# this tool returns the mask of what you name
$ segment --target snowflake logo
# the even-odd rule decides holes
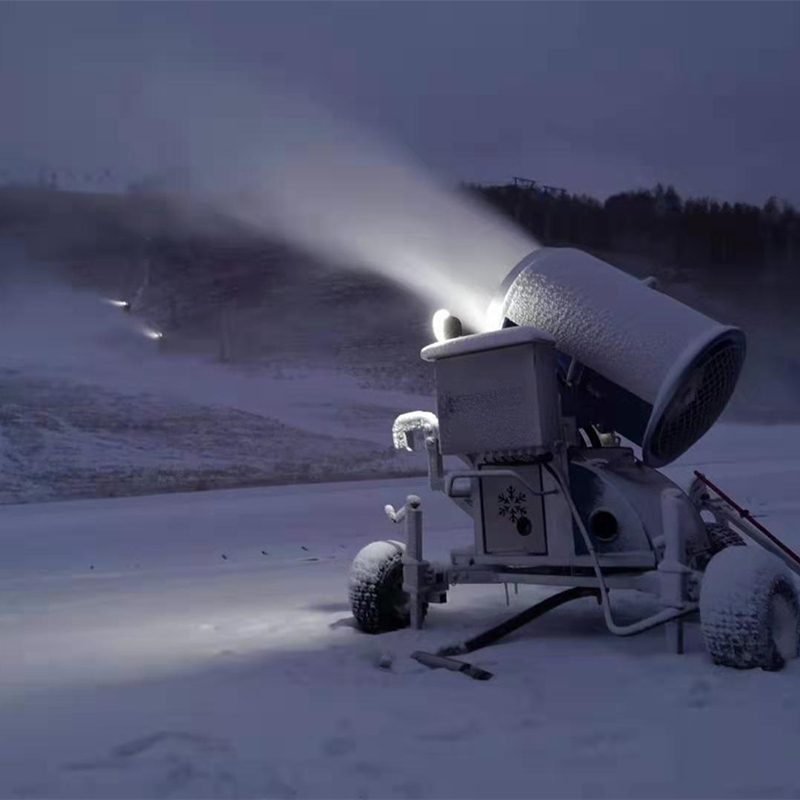
[[[498,496],[499,510],[500,517],[507,517],[512,523],[516,524],[519,519],[527,516],[526,499],[525,493],[518,492],[512,484],[506,490]]]

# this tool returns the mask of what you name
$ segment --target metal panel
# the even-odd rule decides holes
[[[627,448],[586,449],[580,453],[574,453],[570,468],[571,491],[579,512],[593,539],[593,543],[602,563],[612,565],[625,558],[640,557],[643,564],[655,564],[652,541],[663,535],[662,498],[664,490],[679,488],[663,474],[635,459],[631,450]],[[619,535],[608,542],[599,540],[592,534],[592,514],[599,510],[609,510],[619,521]],[[688,513],[686,519],[687,529],[684,534],[691,543],[703,543],[705,534],[703,522],[697,513]],[[578,564],[590,564],[591,560],[579,532],[574,528],[574,538]],[[685,503],[691,509],[691,504],[687,496]]]
[[[481,478],[481,510],[480,521],[483,533],[483,551],[487,554],[501,554],[547,555],[547,526],[544,497],[532,495],[530,489],[521,482],[509,477]],[[516,470],[529,485],[543,492],[542,467],[530,466],[514,466]],[[490,473],[492,468],[487,467],[485,472]]]
[[[505,450],[510,451],[551,447],[559,435],[558,401],[554,345],[546,342],[533,342],[516,346],[495,348],[436,360],[437,408],[440,430],[440,447],[443,454],[478,454]]]

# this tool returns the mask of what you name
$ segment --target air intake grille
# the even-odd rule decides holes
[[[650,439],[648,461],[662,464],[671,462],[682,454],[707,432],[722,412],[733,394],[745,357],[744,340],[727,338],[705,351],[684,376],[680,388],[661,417],[661,421]]]

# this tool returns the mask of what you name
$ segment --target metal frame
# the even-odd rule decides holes
[[[474,547],[451,552],[451,564],[436,569],[424,558],[422,502],[412,494],[398,512],[388,505],[385,510],[392,522],[406,524],[406,546],[403,557],[403,588],[409,599],[411,625],[418,629],[423,625],[427,603],[445,602],[448,589],[456,584],[531,584],[597,592],[607,629],[616,636],[630,636],[664,624],[670,650],[683,652],[683,617],[697,611],[704,561],[696,558],[697,549],[711,551],[700,513],[704,510],[744,531],[752,540],[779,556],[800,576],[800,559],[702,476],[688,495],[651,467],[645,475],[629,449],[599,446],[588,451],[568,446],[577,444],[576,420],[562,415],[555,385],[540,398],[538,377],[532,381],[530,403],[547,411],[543,422],[529,431],[518,400],[509,406],[508,430],[493,417],[494,428],[476,430],[484,404],[495,402],[493,393],[469,382],[476,366],[471,359],[443,374],[440,365],[463,356],[473,359],[499,349],[514,353],[526,345],[546,350],[553,343],[540,340],[534,331],[512,334],[496,331],[477,342],[475,336],[429,346],[421,355],[437,364],[438,405],[446,411],[449,436],[440,441],[439,419],[429,411],[399,415],[392,430],[396,449],[426,450],[430,488],[447,496],[474,520]],[[511,480],[532,499],[541,498],[540,535],[527,548],[518,546],[512,533],[494,524],[502,513],[484,481]],[[655,597],[661,609],[631,624],[617,623],[608,597],[611,589],[637,590]],[[608,503],[623,524],[618,545],[595,544],[578,509],[602,508],[594,502],[598,496]],[[466,468],[445,472],[442,452],[460,457]],[[494,447],[494,432],[504,451],[482,452],[488,442]],[[526,377],[535,366],[522,359],[522,368]],[[536,481],[524,473],[536,467]],[[567,373],[568,381],[574,374],[574,359]],[[538,509],[524,516],[536,521]],[[716,500],[705,490],[715,489]],[[690,560],[688,544],[695,546]],[[503,415],[502,398],[497,413]]]
[[[683,621],[686,616],[697,610],[702,573],[687,566],[686,535],[686,495],[677,488],[665,489],[660,497],[663,522],[663,552],[654,570],[627,570],[601,563],[563,477],[547,458],[540,462],[553,476],[592,557],[593,571],[565,569],[559,573],[548,572],[545,566],[479,563],[478,548],[455,550],[451,553],[452,565],[437,571],[423,557],[423,515],[420,497],[411,494],[399,512],[387,505],[386,513],[394,523],[406,522],[406,548],[403,559],[403,588],[408,593],[412,626],[418,629],[423,625],[425,603],[444,602],[449,586],[461,584],[524,584],[570,587],[467,642],[441,651],[438,655],[417,653],[421,662],[471,674],[472,665],[443,657],[470,652],[491,643],[564,602],[581,596],[595,595],[602,607],[607,628],[614,635],[629,636],[664,624],[667,645],[672,652],[683,653]],[[795,574],[800,575],[800,556],[783,543],[702,474],[698,472],[688,494],[694,513],[708,512],[719,523],[735,528],[761,547],[782,560]],[[632,624],[619,626],[613,617],[608,595],[611,589],[635,590],[654,595],[660,602],[661,610]],[[460,501],[464,495],[453,491],[455,481],[469,478],[474,495],[474,484],[488,475],[483,470],[471,469],[437,475],[436,482],[447,496]],[[530,485],[511,467],[498,471],[519,481],[535,494],[546,494]],[[483,672],[472,676],[485,679],[491,675]]]
[[[664,624],[669,649],[683,652],[683,618],[699,609],[700,587],[711,546],[701,512],[738,529],[800,574],[800,558],[699,473],[688,495],[652,467],[664,462],[647,456],[649,437],[682,372],[701,349],[721,335],[717,324],[686,344],[686,353],[653,388],[654,405],[627,391],[625,380],[601,379],[613,389],[597,422],[625,431],[631,426],[629,398],[646,407],[641,432],[632,438],[644,448],[644,461],[637,460],[629,448],[620,448],[615,432],[606,430],[606,442],[595,437],[596,448],[578,448],[580,417],[573,401],[567,402],[556,381],[571,385],[583,370],[574,352],[566,370],[559,373],[554,339],[532,328],[499,325],[491,332],[447,340],[424,348],[421,357],[436,364],[437,404],[443,426],[440,437],[439,418],[430,412],[412,412],[396,418],[392,434],[396,449],[426,450],[430,489],[441,492],[474,519],[474,547],[451,551],[451,564],[436,569],[424,558],[422,502],[413,494],[399,511],[387,505],[385,511],[393,522],[406,524],[406,545],[403,557],[403,588],[409,600],[411,627],[422,628],[427,603],[444,602],[449,588],[460,583],[499,584],[519,583],[568,588],[560,596],[565,600],[590,593],[598,598],[608,631],[617,636],[630,636]],[[632,624],[618,624],[608,596],[612,589],[641,591],[655,597],[660,609]],[[550,598],[495,629],[507,631],[559,604]],[[616,520],[609,538],[595,527],[593,513],[611,509]],[[525,258],[505,280],[498,300],[542,252]],[[465,671],[468,665],[423,653],[431,665]],[[445,472],[442,455],[458,456],[467,467]],[[579,399],[591,411],[595,398],[588,386]],[[653,278],[644,280],[645,287],[658,288]],[[729,328],[724,335],[742,336],[738,330]],[[569,258],[592,257],[566,253]]]
[[[716,522],[734,527],[758,545],[784,562],[796,575],[800,576],[800,556],[788,547],[752,517],[748,511],[742,508],[700,472],[695,470],[695,478],[689,490],[689,496],[699,510],[711,513]],[[710,492],[714,493],[716,497],[712,496]]]
[[[472,547],[452,550],[450,565],[435,569],[423,556],[423,512],[420,498],[411,494],[398,512],[386,505],[386,513],[393,522],[406,524],[406,547],[403,557],[403,587],[409,598],[411,625],[419,630],[423,626],[426,604],[445,602],[448,588],[460,584],[506,584],[523,584],[562,587],[562,591],[475,638],[474,642],[491,642],[572,598],[594,593],[600,603],[607,629],[616,636],[630,636],[663,624],[669,651],[683,653],[685,617],[697,611],[704,566],[692,568],[687,550],[687,539],[701,522],[704,511],[725,526],[732,527],[785,563],[796,575],[800,576],[800,555],[790,549],[699,471],[687,494],[668,482],[660,490],[661,538],[652,542],[657,551],[655,568],[626,567],[624,554],[597,554],[570,491],[566,470],[570,461],[563,445],[556,446],[554,454],[541,454],[528,460],[547,471],[556,489],[537,489],[518,471],[523,464],[498,466],[480,463],[470,457],[462,457],[469,468],[444,472],[438,446],[438,421],[429,414],[417,431],[412,427],[407,437],[410,450],[423,445],[428,453],[430,485],[450,498],[475,519],[475,541]],[[482,521],[480,482],[485,479],[500,476],[514,479],[537,497],[561,496],[569,510],[569,521],[580,533],[590,557],[582,563],[547,563],[547,557],[519,555],[491,557],[481,553]],[[632,590],[646,593],[658,599],[660,610],[632,624],[619,625],[614,618],[609,599],[610,590]],[[464,672],[483,680],[491,675],[447,656],[477,648],[465,643],[466,650],[447,648],[438,654],[416,653],[421,663]],[[459,487],[458,481],[469,481],[469,487]],[[603,460],[613,467],[614,457]],[[659,487],[656,481],[648,490]]]
[[[568,505],[572,521],[580,532],[590,556],[592,571],[571,569],[556,575],[536,558],[514,557],[514,563],[482,563],[477,540],[473,552],[453,551],[452,564],[437,571],[423,557],[423,515],[420,497],[411,494],[400,511],[386,505],[385,512],[394,523],[406,523],[406,547],[403,558],[403,589],[408,594],[412,628],[421,629],[424,619],[425,605],[430,602],[443,602],[450,586],[465,583],[479,584],[520,583],[548,586],[572,587],[597,590],[608,631],[619,636],[631,635],[665,624],[669,648],[677,653],[683,650],[683,618],[698,609],[700,574],[687,565],[685,530],[681,517],[685,510],[684,495],[677,489],[663,490],[661,500],[664,525],[664,553],[656,568],[626,570],[618,558],[610,564],[601,562],[569,491],[567,480],[553,464],[559,460],[549,453],[531,461],[540,464],[550,474],[558,488],[546,492],[533,488],[512,466],[489,470],[471,469],[443,473],[440,460],[430,458],[430,483],[455,501],[464,501],[467,494],[453,490],[457,480],[470,480],[470,496],[476,497],[476,483],[487,477],[507,476],[519,481],[536,496],[561,494]],[[608,596],[611,589],[629,589],[653,594],[660,600],[661,610],[632,624],[620,625],[615,621]],[[438,444],[435,433],[429,430],[423,439],[429,454]],[[473,503],[470,510],[474,518],[481,513],[479,504]]]

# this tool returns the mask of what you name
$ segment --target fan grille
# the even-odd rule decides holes
[[[724,340],[706,351],[703,355],[687,372],[679,390],[668,406],[651,438],[648,448],[653,460],[662,463],[669,463],[682,454],[707,432],[722,412],[733,394],[745,357],[744,341],[737,338]]]

